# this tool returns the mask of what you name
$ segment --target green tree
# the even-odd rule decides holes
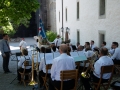
[[[31,13],[33,12],[37,12],[35,11],[39,8],[39,4],[38,0],[0,0],[0,26],[3,27],[7,27],[11,24],[13,28],[14,29],[15,29],[22,24],[23,25],[28,26],[30,18],[31,18]]]
[[[50,42],[54,42],[52,41],[57,37],[57,33],[51,31],[47,31],[46,34],[47,38]]]

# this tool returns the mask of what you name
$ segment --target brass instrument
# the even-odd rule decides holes
[[[92,57],[88,59],[89,65],[85,72],[83,72],[82,71],[81,76],[85,78],[89,78],[90,76],[90,74],[88,72],[89,69],[91,72],[91,67],[89,66],[93,66],[94,62],[95,62],[95,58],[97,54],[96,52],[95,52]]]
[[[27,85],[33,85],[37,84],[34,79],[34,55],[32,55],[32,77],[31,82]]]

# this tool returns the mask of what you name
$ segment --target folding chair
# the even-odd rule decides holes
[[[110,65],[108,66],[102,66],[101,69],[101,75],[100,79],[98,83],[94,83],[93,81],[93,83],[95,90],[98,90],[101,85],[104,89],[104,90],[108,90],[110,84],[113,76],[114,66],[115,65]],[[102,83],[102,78],[104,73],[105,75],[107,73],[111,73],[111,75],[108,81],[109,82]]]
[[[24,61],[24,67],[25,67],[23,72],[19,72],[21,75],[21,79],[20,83],[22,83],[23,82],[26,87],[26,83],[24,82],[30,82],[30,80],[31,72],[26,73],[25,70],[26,70],[26,66],[32,66],[30,62],[31,61]],[[24,77],[27,75],[29,78],[29,80],[27,81],[24,80]]]
[[[73,89],[70,90],[76,90],[77,86],[78,76],[78,70],[77,69],[75,70],[65,70],[60,72],[61,86],[60,90],[63,90],[63,81],[69,79],[74,79],[75,81],[75,85]],[[56,87],[54,88],[57,90],[58,90]]]
[[[53,64],[47,64],[46,67],[46,72],[45,77],[42,77],[42,78],[44,82],[43,86],[47,87],[46,88],[46,90],[48,90],[47,80],[48,78],[47,79],[48,70],[51,69],[52,65]]]

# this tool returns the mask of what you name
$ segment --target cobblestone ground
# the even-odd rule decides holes
[[[28,84],[25,88],[24,84],[19,84],[17,80],[18,79],[15,79],[17,75],[16,73],[17,71],[17,62],[16,61],[12,61],[10,60],[9,64],[9,68],[12,73],[4,74],[3,68],[2,67],[2,63],[3,61],[0,53],[0,90],[32,90],[32,87],[34,86],[28,86]],[[19,51],[19,47],[17,46],[19,46],[19,42],[10,42],[10,47],[12,50],[10,51],[14,52],[18,52]],[[32,38],[26,38],[25,41],[27,42],[28,46],[34,44],[35,44],[35,40]]]

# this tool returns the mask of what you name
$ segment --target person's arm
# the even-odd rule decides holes
[[[39,66],[39,71],[41,71],[43,69],[44,59],[43,57],[42,59]]]
[[[113,60],[116,59],[117,55],[118,55],[119,51],[120,50],[116,49],[112,57],[111,57]]]
[[[3,41],[1,41],[0,44],[0,49],[3,56],[5,56],[4,50],[3,47],[4,49]]]
[[[56,68],[56,64],[57,64],[54,58],[53,63],[51,69],[51,77],[53,81],[55,77]]]
[[[94,65],[94,68],[93,73],[97,75],[98,76],[100,76],[101,68],[101,63],[100,65],[99,61],[96,61]]]

